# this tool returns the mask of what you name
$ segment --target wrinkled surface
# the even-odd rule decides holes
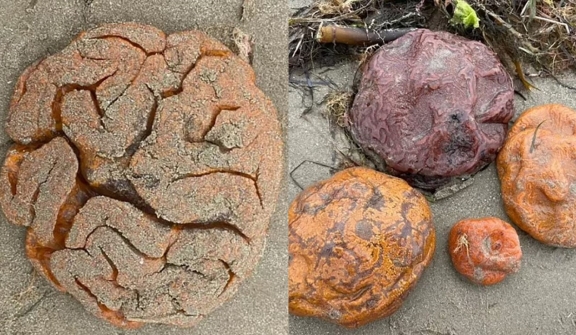
[[[562,105],[549,104],[534,107],[527,110],[519,117],[510,131],[505,144],[497,160],[498,173],[501,184],[502,196],[506,211],[516,225],[536,239],[548,245],[572,248],[576,247],[576,228],[574,220],[576,216],[576,149],[576,111]]]
[[[521,264],[522,253],[518,236],[514,228],[509,224],[495,217],[476,219],[466,219],[458,222],[451,228],[448,244],[448,249],[455,269],[474,283],[485,285],[492,285],[504,280],[507,275],[518,272]]]
[[[406,179],[411,185],[424,189],[434,189],[448,182],[451,177],[474,173],[494,160],[505,139],[508,123],[514,114],[513,101],[513,86],[509,76],[494,54],[483,44],[465,39],[445,32],[436,32],[420,29],[381,47],[364,67],[359,89],[349,114],[351,130],[354,139],[363,149],[374,153],[388,172]]]
[[[349,328],[354,328],[394,313],[401,305],[408,292],[416,283],[433,256],[435,248],[435,232],[429,207],[424,197],[403,180],[365,168],[358,167],[341,171],[332,177],[305,190],[293,202],[289,210],[289,310],[294,315],[319,317]]]
[[[6,131],[16,144],[9,150],[0,174],[0,207],[10,222],[27,227],[26,252],[34,267],[57,288],[74,296],[91,312],[117,326],[132,328],[147,323],[163,323],[191,327],[234,294],[240,282],[250,274],[262,253],[270,216],[274,210],[281,178],[282,142],[276,112],[269,100],[255,87],[253,70],[223,45],[198,31],[179,32],[168,36],[154,27],[134,24],[108,24],[83,33],[61,52],[34,64],[24,72],[17,83],[6,124]]]

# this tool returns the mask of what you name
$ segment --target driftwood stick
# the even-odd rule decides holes
[[[326,25],[320,27],[316,36],[316,40],[320,43],[338,43],[361,46],[366,46],[376,44],[382,44],[396,39],[415,29],[411,28],[375,31],[371,31],[367,29],[334,25]]]

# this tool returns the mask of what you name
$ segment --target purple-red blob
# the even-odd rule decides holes
[[[379,49],[364,67],[359,89],[349,114],[349,119],[353,138],[364,150],[374,153],[386,167],[387,172],[403,177],[412,185],[424,189],[434,189],[448,182],[452,177],[473,174],[493,161],[502,145],[508,128],[507,124],[514,115],[513,98],[514,93],[511,79],[495,55],[485,45],[445,32],[434,32],[420,28]]]

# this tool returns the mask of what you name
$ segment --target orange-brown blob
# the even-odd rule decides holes
[[[166,35],[156,28],[133,23],[112,23],[83,32],[65,49],[34,64],[21,75],[10,104],[5,127],[7,135],[16,143],[8,151],[0,172],[0,210],[9,222],[27,227],[26,254],[36,270],[56,288],[73,296],[91,313],[118,327],[135,328],[148,323],[192,327],[234,295],[241,282],[251,274],[263,252],[270,218],[275,209],[282,176],[283,149],[281,131],[276,110],[269,99],[257,88],[254,70],[224,45],[199,31],[187,31]]]
[[[557,104],[547,104],[528,109],[520,116],[509,133],[505,144],[498,157],[497,165],[502,191],[502,196],[507,213],[515,224],[536,239],[546,244],[572,248],[576,247],[576,226],[573,221],[576,216],[576,149],[576,111]]]
[[[429,207],[424,197],[401,179],[357,166],[340,172],[332,177],[305,190],[294,200],[289,210],[289,311],[294,315],[319,317],[349,328],[354,328],[394,313],[401,305],[408,292],[416,283],[433,256],[435,248],[435,232]]]
[[[475,219],[468,219],[460,221],[452,227],[449,238],[448,246],[452,261],[457,271],[475,283],[482,285],[492,285],[501,281],[509,274],[518,272],[520,268],[522,253],[517,233],[511,225],[495,217]]]

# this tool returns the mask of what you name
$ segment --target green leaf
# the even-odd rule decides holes
[[[452,24],[463,24],[467,28],[479,28],[479,23],[480,21],[475,11],[466,1],[462,0],[456,0],[456,6],[452,20]]]

